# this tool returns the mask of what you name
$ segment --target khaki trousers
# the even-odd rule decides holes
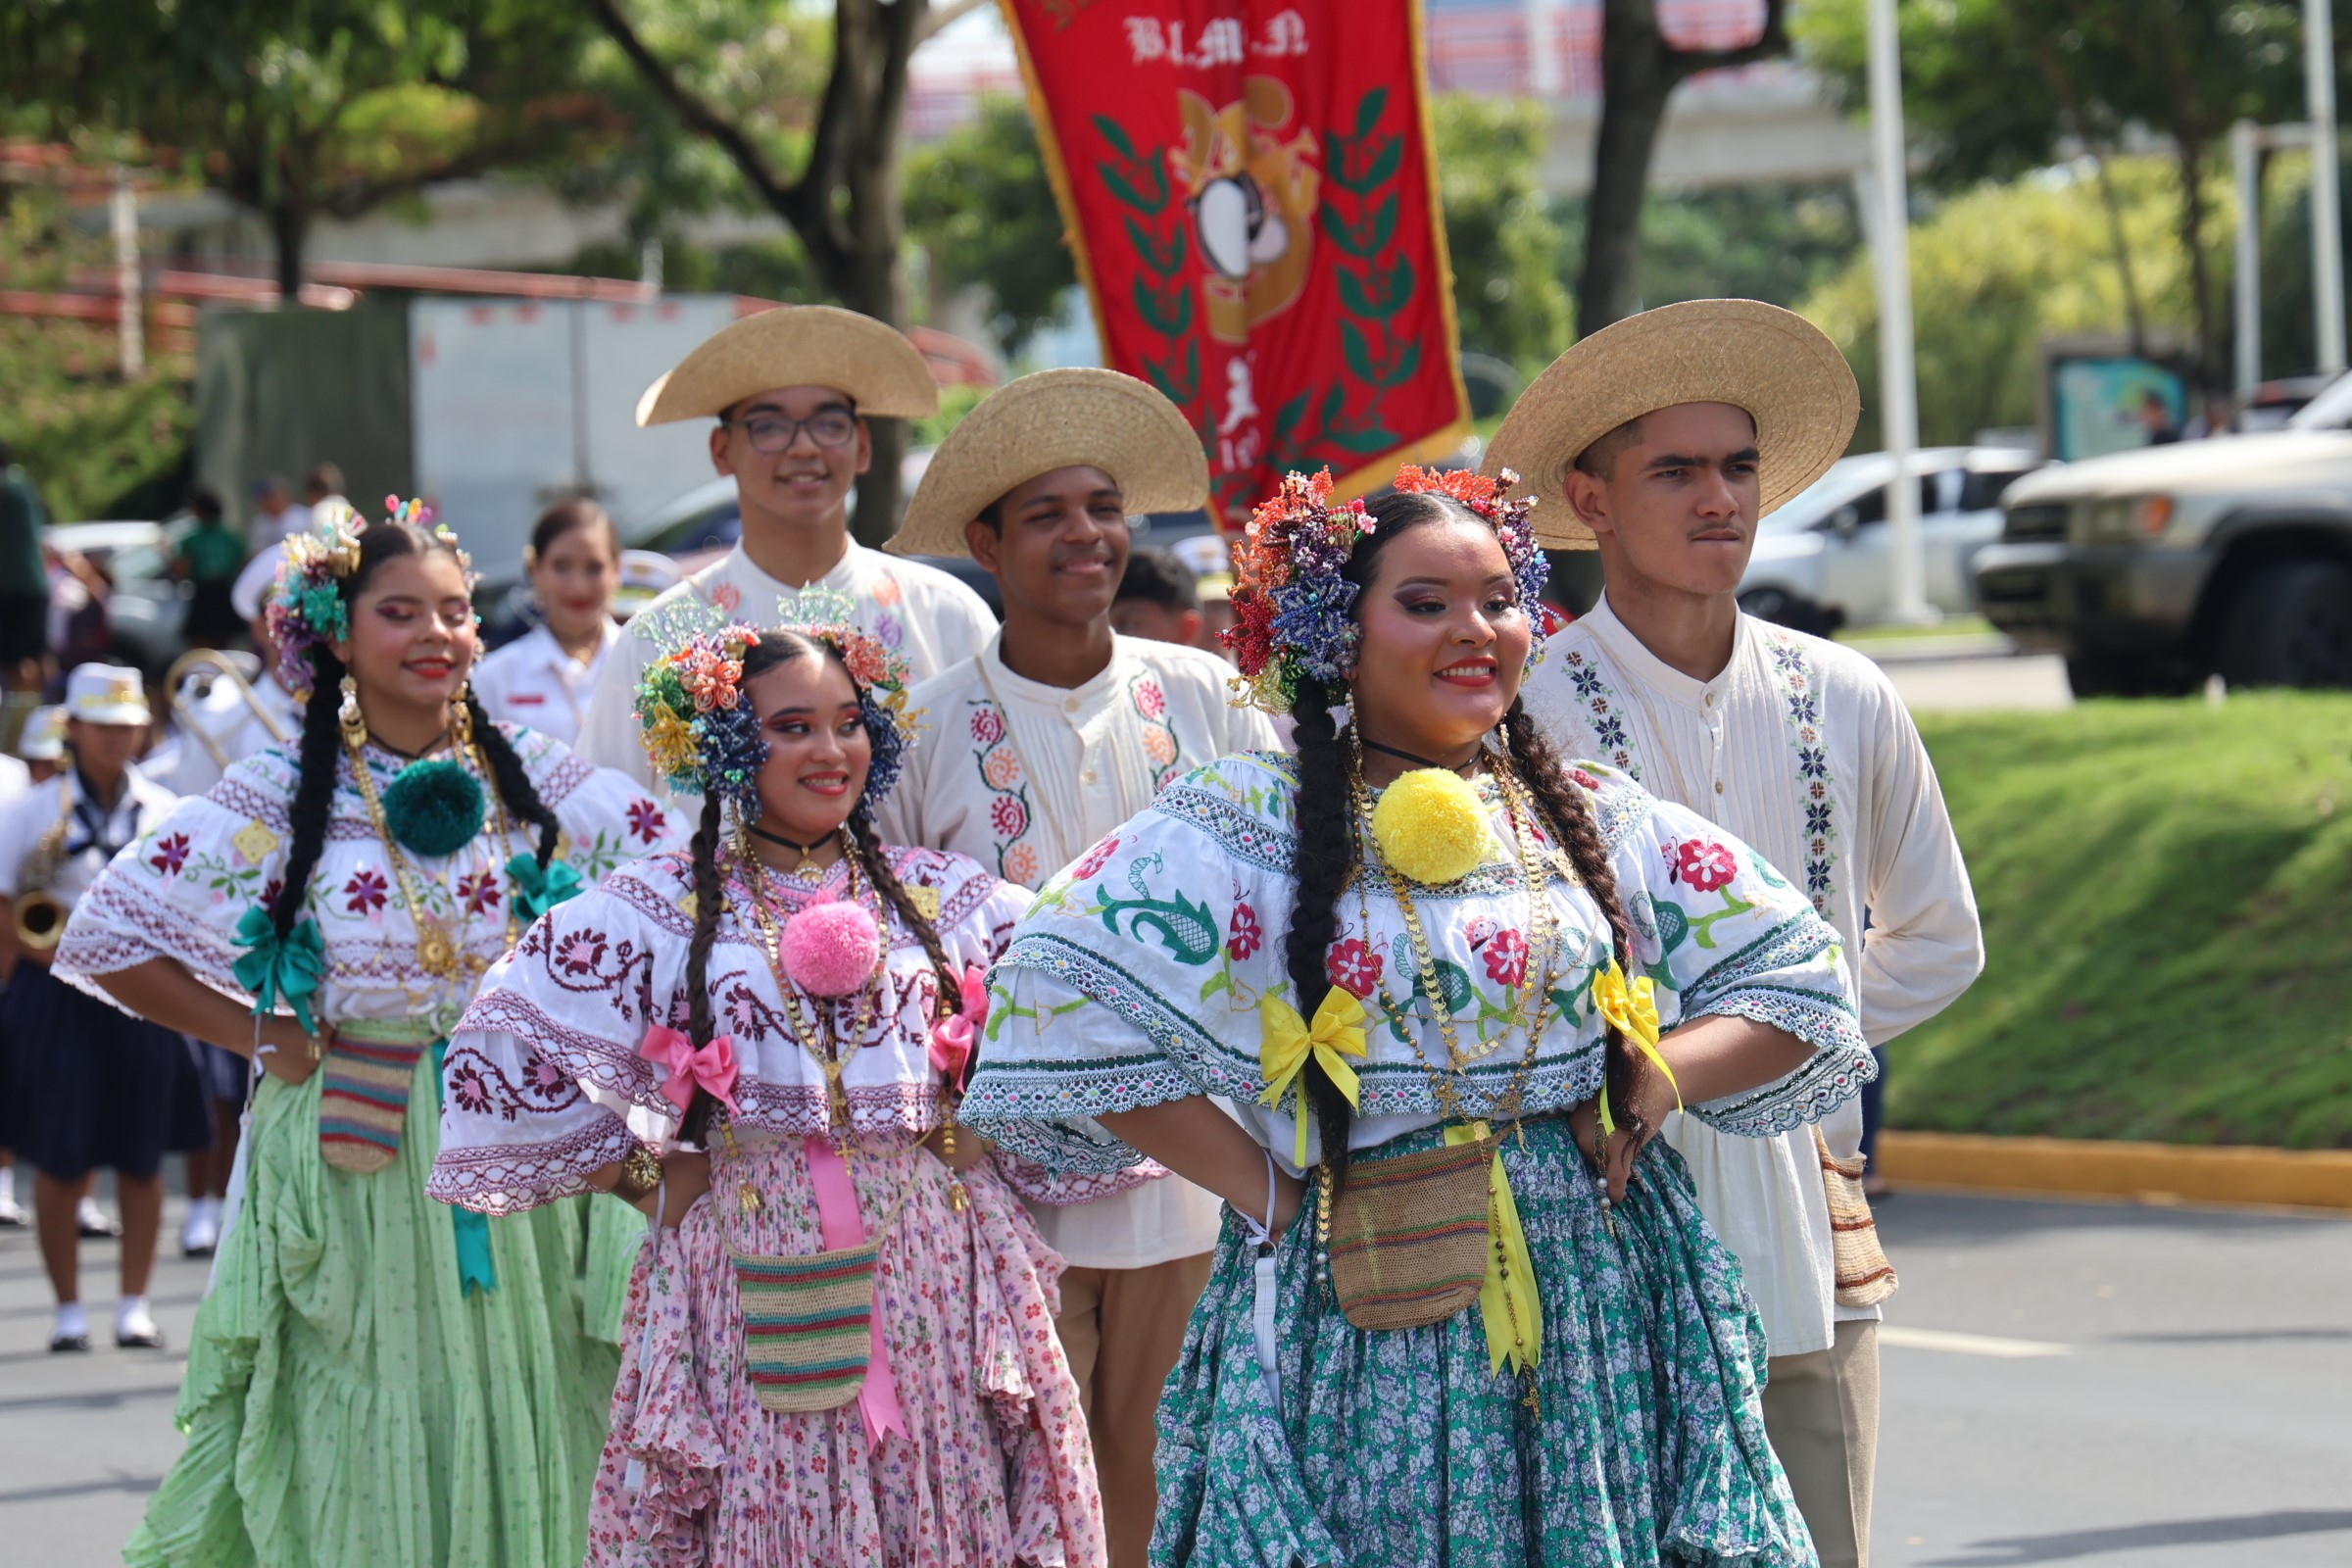
[[[1799,1509],[1813,1537],[1822,1568],[1868,1568],[1880,1391],[1877,1320],[1838,1321],[1833,1347],[1827,1350],[1769,1358],[1769,1381],[1762,1402],[1768,1438],[1788,1476]]]
[[[1178,1360],[1189,1317],[1210,1278],[1212,1254],[1207,1253],[1143,1268],[1116,1270],[1071,1267],[1060,1278],[1062,1311],[1056,1323],[1089,1424],[1103,1506],[1110,1568],[1144,1568],[1156,1511],[1154,1460],[1157,1407],[1164,1384]]]

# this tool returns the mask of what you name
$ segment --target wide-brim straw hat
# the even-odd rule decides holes
[[[900,530],[886,548],[899,555],[966,556],[966,525],[1012,489],[1041,475],[1074,466],[1098,466],[1118,482],[1128,514],[1189,511],[1204,505],[1210,479],[1200,439],[1172,401],[1140,379],[1104,368],[1062,368],[1039,371],[1015,380],[981,401],[943,441],[924,472]]]
[[[1845,452],[1860,412],[1859,390],[1846,361],[1832,340],[1801,317],[1777,307],[1749,300],[1703,300],[1662,307],[1626,318],[1584,339],[1559,356],[1521,395],[1494,438],[1482,468],[1489,476],[1507,466],[1521,475],[1513,494],[1540,498],[1531,514],[1540,544],[1551,549],[1594,549],[1596,541],[1566,500],[1563,476],[1587,448],[1621,425],[1658,410],[1688,403],[1724,403],[1744,409],[1757,423],[1761,517],[1814,482]]]
[[[636,406],[636,423],[641,427],[698,417],[715,417],[734,405],[760,392],[791,386],[817,386],[841,391],[863,416],[922,417],[937,413],[938,387],[919,352],[905,335],[866,315],[828,306],[782,306],[740,319],[710,337],[647,389]]]

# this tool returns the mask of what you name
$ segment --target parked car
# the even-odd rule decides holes
[[[170,575],[177,534],[173,527],[152,521],[109,520],[58,525],[46,530],[44,542],[58,551],[79,554],[100,567],[114,587],[108,603],[112,641],[118,657],[149,672],[160,672],[183,650],[189,587]]]
[[[1815,483],[1761,520],[1754,553],[1740,587],[1739,602],[1750,614],[1825,636],[1843,624],[1886,620],[1893,608],[1889,530],[1886,525],[1886,492],[1895,468],[1891,456],[1879,452],[1840,459]],[[1975,609],[1970,567],[1977,553],[1997,539],[2002,523],[1996,501],[2007,486],[2038,464],[2034,454],[2020,449],[1953,447],[1915,452],[1911,468],[1919,485],[1926,599],[1947,614]]]
[[[1985,616],[2024,646],[2062,654],[2077,696],[2125,695],[2185,690],[2215,671],[2234,685],[2352,686],[2352,377],[2345,377],[2292,416],[2282,430],[2155,447],[2069,465],[2021,479],[2005,496],[2003,537],[1978,558],[1978,587]]]

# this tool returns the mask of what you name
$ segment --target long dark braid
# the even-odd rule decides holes
[[[1310,678],[1299,681],[1292,708],[1298,781],[1298,838],[1294,858],[1295,894],[1285,943],[1285,959],[1301,1016],[1310,1018],[1334,985],[1328,971],[1328,953],[1338,931],[1338,902],[1358,858],[1351,804],[1348,765],[1332,715],[1333,696],[1321,681]],[[1349,1158],[1350,1105],[1318,1060],[1310,1059],[1301,1079],[1321,1136],[1324,1160],[1343,1174]]]
[[[723,799],[716,791],[705,794],[696,830],[690,842],[691,876],[695,904],[685,978],[689,1007],[688,1032],[691,1045],[699,1051],[710,1043],[715,1031],[707,974],[724,900],[717,860],[723,825]],[[698,1093],[681,1124],[681,1136],[698,1144],[704,1141],[710,1113],[710,1098]]]
[[[292,837],[279,890],[269,909],[272,927],[281,939],[289,935],[300,916],[323,843],[342,758],[340,684],[349,668],[324,643],[314,643],[309,650],[314,684],[305,708],[298,749],[295,792],[289,809]],[[562,828],[540,798],[519,758],[468,690],[465,701],[474,736],[492,772],[492,783],[506,810],[539,828],[538,862],[543,871],[551,861]],[[390,561],[435,553],[457,555],[456,544],[416,523],[387,520],[362,530],[357,567],[337,588],[348,612],[382,566]]]
[[[847,823],[869,880],[900,920],[917,936],[935,969],[941,988],[934,1011],[941,1016],[959,1005],[961,977],[950,960],[933,921],[919,911],[887,858],[887,855],[862,803],[853,812]]]
[[[1634,971],[1634,928],[1623,905],[1614,870],[1589,801],[1570,781],[1562,764],[1521,702],[1515,700],[1505,721],[1504,734],[1515,769],[1566,852],[1570,862],[1610,924],[1613,956],[1630,979]],[[1657,1131],[1635,1113],[1637,1088],[1653,1068],[1612,1023],[1605,1023],[1604,1076],[1615,1119],[1641,1140]]]

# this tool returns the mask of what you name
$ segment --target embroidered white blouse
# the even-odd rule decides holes
[[[1225,758],[1180,780],[1041,893],[992,976],[991,1032],[963,1117],[1028,1157],[1069,1170],[1118,1169],[1141,1156],[1096,1124],[1100,1114],[1204,1094],[1228,1099],[1278,1160],[1296,1169],[1294,1102],[1262,1106],[1260,999],[1291,997],[1281,936],[1295,894],[1297,780],[1291,758],[1263,753]],[[1816,1047],[1814,1055],[1786,1078],[1694,1110],[1731,1132],[1762,1137],[1813,1121],[1852,1097],[1876,1070],[1857,1026],[1833,929],[1752,851],[1685,809],[1658,802],[1624,777],[1579,768],[1639,940],[1633,959],[1655,982],[1662,1026],[1709,1013],[1768,1021]],[[1432,950],[1443,1004],[1463,1052],[1479,1058],[1454,1080],[1462,1113],[1482,1117],[1506,1106],[1525,1053],[1523,1006],[1546,979],[1548,1006],[1519,1104],[1526,1113],[1566,1108],[1595,1096],[1601,1081],[1605,1033],[1590,985],[1610,952],[1604,919],[1585,888],[1550,865],[1544,889],[1558,933],[1548,955],[1533,952],[1533,922],[1503,808],[1489,789],[1493,843],[1486,863],[1453,885],[1411,894]],[[1446,1062],[1447,1045],[1422,982],[1407,925],[1380,878],[1361,877],[1341,900],[1325,969],[1369,1014],[1350,1147],[1369,1148],[1438,1120],[1445,1108],[1425,1062]],[[1308,1116],[1308,1164],[1319,1158],[1319,1133]]]
[[[629,1123],[666,1130],[676,1125],[675,1105],[660,1093],[664,1072],[639,1054],[651,1025],[686,1028],[691,861],[683,853],[661,856],[623,868],[535,922],[512,956],[492,970],[456,1032],[447,1057],[441,1152],[427,1191],[437,1199],[490,1213],[510,1212],[587,1190],[582,1174],[623,1156],[637,1141]],[[737,890],[719,918],[706,976],[715,1028],[733,1041],[739,1124],[798,1137],[829,1132],[832,1109],[825,1070],[794,1031],[765,938]],[[927,1054],[939,981],[918,936],[893,918],[881,1001],[814,998],[794,986],[802,1018],[852,1046],[842,1075],[852,1128],[861,1134],[920,1136],[938,1125],[938,1079]],[[893,847],[891,863],[906,886],[937,893],[936,931],[953,965],[989,964],[1031,898],[961,856]],[[846,861],[817,883],[770,877],[779,920],[845,895]]]
[[[926,716],[906,772],[882,808],[878,825],[885,840],[955,850],[993,866],[1008,881],[1035,888],[1150,804],[1160,785],[1218,756],[1275,746],[1271,724],[1262,714],[1230,703],[1231,665],[1211,653],[1180,645],[1120,637],[1105,669],[1080,687],[1060,689],[1016,675],[1002,662],[1000,635],[971,659],[918,685],[909,700]],[[1212,1250],[1221,1217],[1220,1200],[1191,1183],[1167,1176],[1095,1202],[1035,1211],[1041,1231],[1073,1266],[1107,1269],[1148,1267]]]
[[[1660,797],[1690,808],[1752,845],[1802,886],[1853,955],[1864,1035],[1877,1046],[1931,1016],[1961,995],[1983,967],[1983,945],[1972,889],[1931,761],[1903,706],[1878,665],[1851,650],[1740,615],[1732,660],[1712,681],[1696,681],[1654,658],[1603,600],[1592,613],[1554,635],[1524,695],[1529,711],[1562,754],[1608,758]],[[1828,1348],[1834,1317],[1876,1318],[1879,1308],[1834,1308],[1832,1237],[1817,1152],[1806,1131],[1768,1143],[1726,1139],[1685,1117],[1672,1120],[1667,1133],[1690,1162],[1704,1211],[1741,1261],[1775,1356]],[[1853,1154],[1862,1132],[1858,1104],[1823,1122],[1824,1138],[1841,1158]]]
[[[89,980],[167,956],[223,993],[249,1002],[232,969],[246,950],[236,929],[246,910],[274,897],[290,842],[295,768],[284,751],[273,748],[235,764],[206,795],[183,800],[114,859],[75,908],[55,956],[54,972],[103,997]],[[474,980],[432,977],[416,962],[416,928],[346,757],[341,760],[323,843],[305,906],[321,929],[327,967],[313,1007],[324,1021],[416,1019],[427,1039],[447,1031],[470,999]],[[612,771],[593,769],[547,736],[509,731],[537,793],[563,825],[563,857],[586,881],[625,858],[665,847],[684,830],[677,814]],[[422,903],[475,963],[487,967],[507,951],[511,857],[536,850],[535,830],[519,822],[501,835],[493,824],[447,858],[405,857]],[[395,779],[407,760],[371,746],[366,755],[379,791]]]
[[[586,663],[571,657],[544,624],[483,657],[472,673],[472,688],[489,716],[549,734],[568,745],[575,745],[591,695],[611,651],[622,633],[618,622],[605,620],[598,649]]]
[[[859,626],[907,660],[910,681],[919,681],[975,653],[996,631],[996,620],[978,595],[945,571],[852,543],[839,563],[814,584],[850,595],[859,603]],[[651,788],[654,779],[644,755],[633,706],[637,683],[658,653],[649,639],[627,627],[605,661],[580,732],[579,750],[590,761],[622,770]],[[720,560],[664,592],[629,624],[633,628],[659,621],[649,613],[682,595],[695,595],[731,616],[761,627],[775,623],[779,598],[801,591],[761,571],[739,545]]]

